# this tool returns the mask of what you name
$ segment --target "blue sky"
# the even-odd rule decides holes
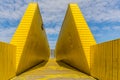
[[[12,36],[16,29],[25,11],[25,10],[30,2],[35,1],[33,2],[38,2],[43,20],[45,29],[47,34],[48,40],[51,48],[54,48],[57,40],[62,23],[64,19],[65,13],[67,9],[68,4],[72,2],[73,3],[78,3],[79,7],[80,7],[87,22],[97,42],[98,43],[99,43],[115,39],[120,38],[120,0],[0,0],[0,41],[7,42],[8,42],[11,40]]]

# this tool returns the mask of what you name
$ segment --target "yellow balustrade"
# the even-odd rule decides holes
[[[91,46],[91,75],[96,78],[100,80],[120,80],[120,76],[119,78],[120,72],[120,48],[119,50],[120,46],[120,39],[115,39],[117,40],[114,40],[106,42]]]
[[[0,43],[0,80],[9,80],[11,78],[15,76],[15,64],[16,58],[15,60],[16,47],[13,45],[7,43],[1,42]]]

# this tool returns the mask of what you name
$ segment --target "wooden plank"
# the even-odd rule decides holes
[[[100,64],[101,63],[100,56],[101,52],[100,47],[101,49],[101,44],[100,44],[98,45],[97,46],[97,64],[96,62],[97,66],[97,79],[101,78],[100,77],[100,67],[101,69]]]
[[[120,38],[118,41],[118,80],[120,80]]]
[[[91,46],[90,51],[91,56],[90,54],[91,57],[90,58],[91,61],[90,66],[90,71],[92,76],[95,77],[95,58],[96,46],[94,45],[95,46]]]
[[[100,59],[98,60],[100,60],[99,65],[100,63],[99,68],[99,73],[100,71],[99,77],[100,75],[99,79],[101,80],[105,80],[105,54],[104,43],[100,44],[101,47],[99,48],[100,52],[99,50],[100,54],[100,57],[99,55]]]
[[[106,46],[105,47],[106,51],[105,49],[106,56],[105,54],[106,60],[106,79],[104,80],[114,80],[112,79],[113,77],[113,73],[112,68],[113,70],[112,65],[113,67],[112,60],[112,41],[105,43]]]
[[[99,79],[98,78],[99,74],[99,68],[98,70],[99,65],[98,67],[99,62],[98,64],[99,60],[98,58],[99,54],[99,49],[97,44],[96,48],[96,52],[94,56],[95,56],[94,59],[95,57],[94,61],[95,59],[95,78]]]
[[[118,80],[118,40],[114,40],[113,43],[113,58],[112,56],[113,60],[113,80]]]
[[[8,80],[13,77],[15,76],[15,69],[16,71],[15,67],[15,63],[16,59],[15,60],[16,47],[10,44],[5,43],[1,42],[0,43],[0,80]]]

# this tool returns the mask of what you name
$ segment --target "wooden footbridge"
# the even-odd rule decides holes
[[[61,29],[54,53],[55,53],[55,58],[49,58],[50,56],[50,50],[48,42],[44,28],[43,23],[38,4],[36,3],[30,3],[19,25],[14,34],[12,39],[8,45],[8,43],[0,42],[0,80],[120,80],[120,39],[115,40],[97,44],[85,20],[77,4],[69,4],[66,13]]]

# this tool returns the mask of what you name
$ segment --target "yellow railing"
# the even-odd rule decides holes
[[[120,80],[120,75],[119,77],[120,73],[120,39],[115,40],[111,41],[110,41],[95,45],[91,46],[91,75],[96,78],[100,80]]]
[[[16,58],[15,60],[16,47],[13,45],[2,42],[0,42],[0,80],[8,80],[14,76],[15,76],[15,64]]]

